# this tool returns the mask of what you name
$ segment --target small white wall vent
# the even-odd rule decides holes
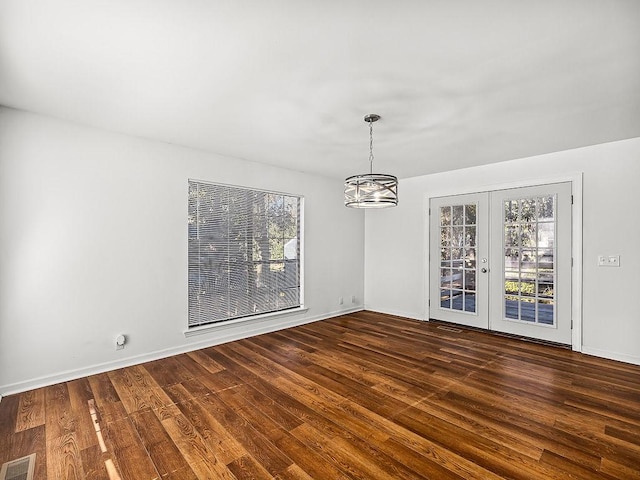
[[[36,453],[8,462],[2,465],[2,469],[0,471],[0,480],[33,480]]]

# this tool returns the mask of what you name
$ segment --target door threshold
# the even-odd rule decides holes
[[[573,349],[571,345],[545,340],[497,331],[457,324],[453,322],[442,321],[442,320],[429,319],[429,322],[436,324],[436,328],[456,333],[460,333],[464,330],[486,333],[492,335],[515,339],[531,343],[555,347],[569,350]]]

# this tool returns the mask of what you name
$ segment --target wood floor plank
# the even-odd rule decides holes
[[[184,467],[184,468],[174,471],[162,477],[163,480],[198,480],[198,478],[194,472],[191,467]]]
[[[273,430],[283,430],[288,431],[303,423],[300,419],[279,405],[276,401],[264,395],[251,386],[246,384],[233,388],[218,392],[218,396],[229,406],[238,413],[262,433],[266,434]]]
[[[460,413],[456,406],[447,401],[437,401],[437,399],[425,399],[411,406],[424,414],[449,424],[453,427],[494,442],[498,444],[503,448],[509,449],[538,461],[543,451],[538,441],[532,441],[525,435],[518,435],[519,431],[515,429],[510,429],[482,416],[473,416],[466,413]]]
[[[45,400],[44,389],[41,388],[26,392],[20,396],[19,409],[19,414],[17,419],[15,431],[18,432],[45,424]]]
[[[517,450],[506,448],[493,440],[475,434],[433,417],[425,418],[421,410],[411,407],[395,418],[401,425],[417,434],[438,444],[446,449],[472,461],[476,464],[500,476],[516,479],[543,478],[555,478],[562,479],[563,477],[554,475],[535,460],[521,454]]]
[[[634,429],[636,430],[622,428],[610,425],[606,425],[604,429],[605,435],[612,437],[627,443],[636,447],[640,449],[640,429]]]
[[[178,406],[184,416],[195,429],[202,439],[208,449],[214,453],[215,457],[225,464],[228,464],[241,457],[247,454],[246,450],[237,439],[230,434],[217,419],[215,411],[209,410],[200,402],[196,400],[192,400],[178,404]]]
[[[301,468],[295,464],[287,468],[284,472],[283,472],[276,477],[275,478],[279,480],[312,480],[315,478],[308,474]]]
[[[45,416],[46,418],[46,431],[47,441],[75,432],[76,424],[77,420],[69,398],[68,388],[65,383],[61,383],[45,388],[46,408]]]
[[[539,462],[555,470],[561,470],[567,478],[577,478],[583,480],[611,480],[613,477],[604,472],[599,468],[595,470],[584,465],[573,461],[563,456],[545,450]]]
[[[463,480],[471,477],[461,475],[446,467],[426,457],[397,440],[393,438],[388,438],[380,448],[394,458],[402,459],[402,462],[413,471],[418,472],[426,478],[431,478],[441,480]]]
[[[127,417],[127,413],[125,408],[107,373],[101,374],[93,375],[88,377],[95,405],[100,422],[110,422]]]
[[[104,461],[109,458],[106,454],[105,456],[98,445],[93,446],[85,449],[80,452],[86,480],[110,480],[108,472]]]
[[[309,398],[296,397],[295,393],[292,389],[288,389],[283,381],[276,373],[270,372],[271,377],[266,378],[262,381],[255,381],[254,376],[250,376],[251,386],[267,397],[275,400],[280,405],[302,422],[307,423],[330,436],[334,436],[340,431],[340,427],[330,420],[320,414],[319,410],[315,408],[312,402],[305,402]],[[254,352],[241,345],[234,345],[235,354],[229,351],[225,351],[225,355],[231,355],[242,360],[245,370],[249,370],[251,373],[258,372],[264,373],[266,362],[260,363],[254,363],[251,359]],[[237,352],[243,352],[245,356],[237,355]]]
[[[184,381],[188,381],[189,379],[207,376],[211,373],[209,369],[199,363],[187,354],[181,354],[173,357],[180,366],[180,371],[176,375],[177,380],[181,379]],[[187,372],[189,373],[182,373]]]
[[[47,469],[46,437],[45,425],[40,425],[31,429],[18,431],[13,438],[13,441],[10,458],[13,459],[21,458],[36,453],[34,472],[34,478],[45,478]]]
[[[341,456],[336,456],[331,447],[331,443],[332,437],[329,437],[322,432],[317,430],[308,424],[303,424],[290,431],[291,436],[308,449],[314,452],[324,460],[324,463],[341,472],[336,478],[342,478],[357,479],[366,478],[365,472],[361,472],[349,461],[345,462]]]
[[[123,480],[234,479],[434,479],[443,480],[558,479],[640,479],[640,366],[588,356],[566,349],[437,322],[425,322],[364,311],[211,347],[7,397],[0,402],[0,463],[36,452],[36,478],[110,480],[108,469],[114,469]]]
[[[118,370],[109,373],[108,375],[126,411],[129,415],[147,409],[155,409],[167,415],[172,415],[175,411],[173,406],[173,402],[154,378],[146,369],[146,364]]]
[[[143,446],[159,474],[164,477],[174,473],[180,471],[182,475],[187,475],[188,464],[179,450],[165,429],[161,421],[153,410],[143,410],[143,411],[133,413],[130,417]]]
[[[332,461],[327,461],[314,449],[309,447],[293,435],[289,435],[281,436],[275,443],[278,448],[296,463],[292,466],[297,466],[307,473],[311,478],[318,479],[325,478],[335,480],[343,480],[353,478],[342,472]]]
[[[107,448],[107,452],[111,455],[117,470],[123,479],[148,480],[154,480],[160,477],[150,457],[131,422],[129,418],[124,418],[101,425],[105,443]]]
[[[250,455],[245,455],[235,460],[228,465],[229,470],[231,471],[238,480],[259,480],[263,479],[266,480],[274,478],[271,474]]]
[[[93,393],[89,382],[87,378],[81,378],[67,383],[70,404],[77,422],[75,431],[79,449],[84,450],[89,448],[98,444],[98,440],[94,429],[86,427],[92,423],[89,407],[89,401],[93,399]]]
[[[208,390],[214,393],[241,385],[243,382],[226,370],[224,370],[198,378]]]
[[[12,448],[14,441],[18,413],[19,411],[20,395],[11,395],[0,400],[0,465],[8,461],[13,460],[12,453]]]
[[[227,480],[233,480],[235,477],[227,467],[226,465],[221,462],[212,448],[205,442],[196,429],[183,414],[164,419],[162,423],[168,435],[172,440],[180,451],[186,461],[191,467],[198,478],[217,478]]]
[[[580,445],[583,449],[592,451],[597,450],[601,457],[605,457],[634,469],[640,470],[640,446],[623,442],[619,442],[614,438],[608,437],[600,432],[589,429],[584,427],[584,423],[578,424],[563,420],[556,423],[554,430],[558,436],[569,438],[577,445]]]
[[[85,475],[83,467],[81,453],[76,440],[76,436],[74,432],[69,432],[62,435],[47,440],[47,451],[46,455],[47,461],[47,478],[71,480],[77,480],[84,479]]]
[[[199,373],[186,368],[180,360],[179,361],[180,356],[176,356],[150,362],[144,363],[144,369],[154,380],[157,385],[162,387],[173,384],[183,380],[187,380],[198,375]],[[201,371],[206,373],[206,369],[200,367]]]
[[[565,437],[553,428],[536,420],[498,407],[494,404],[480,404],[474,399],[470,397],[454,397],[448,394],[430,397],[415,406],[421,409],[428,408],[425,412],[462,426],[468,424],[467,428],[478,432],[486,437],[501,441],[504,446],[510,445],[515,450],[534,458],[539,458],[545,449],[574,458],[585,464],[596,465],[600,463],[600,456],[585,450],[569,440],[565,442]],[[511,442],[501,436],[512,437]],[[491,434],[494,430],[501,433],[495,435]]]
[[[171,400],[175,403],[179,403],[203,396],[209,395],[212,392],[197,378],[191,378],[193,379],[186,380],[182,382],[170,385],[163,388],[164,391]]]
[[[227,431],[243,446],[245,450],[269,472],[275,476],[290,466],[293,462],[273,445],[269,440],[230,407],[226,405],[222,399],[214,394],[195,400],[210,411],[216,412],[216,416],[226,431]],[[229,467],[232,472],[237,475],[233,469]]]
[[[188,356],[206,370],[210,373],[216,373],[225,369],[218,364],[209,356],[205,353],[205,349],[186,353],[187,357]]]
[[[639,470],[627,467],[607,458],[603,458],[600,471],[604,474],[619,480],[640,480],[640,472]]]

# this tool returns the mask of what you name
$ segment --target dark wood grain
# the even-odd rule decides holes
[[[0,404],[0,465],[13,459],[12,452],[12,447],[15,441],[16,426],[19,413],[19,408],[20,398],[17,394],[3,398]]]
[[[37,389],[25,393],[20,396],[19,410],[19,414],[16,420],[16,431],[21,431],[36,427],[45,424],[45,398],[44,389]]]
[[[180,479],[422,479],[640,479],[640,367],[579,354],[566,349],[434,322],[422,322],[365,311],[204,349],[4,398],[0,404],[0,460],[4,462],[36,451],[36,478],[63,479],[109,479],[105,462],[112,462],[123,480]],[[102,451],[88,405],[95,406],[95,417],[105,443]]]

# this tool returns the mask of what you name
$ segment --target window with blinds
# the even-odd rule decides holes
[[[235,319],[301,307],[301,197],[297,196],[190,180],[188,199],[188,320],[190,328]]]

